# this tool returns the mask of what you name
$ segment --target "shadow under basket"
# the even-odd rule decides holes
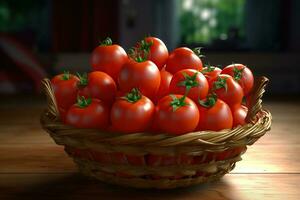
[[[178,136],[163,134],[140,133],[126,134],[106,132],[93,129],[79,129],[63,124],[60,119],[54,94],[51,86],[51,82],[47,79],[42,80],[44,91],[47,97],[48,103],[47,109],[42,113],[40,121],[43,129],[47,131],[57,144],[65,146],[65,151],[71,156],[81,172],[86,175],[100,180],[104,182],[133,187],[138,188],[159,188],[161,189],[183,187],[213,181],[219,179],[234,168],[236,162],[241,160],[241,155],[247,150],[247,145],[252,145],[271,128],[271,115],[269,111],[261,108],[261,99],[268,81],[267,77],[260,77],[255,82],[254,88],[250,96],[250,108],[246,118],[247,124],[230,130],[214,131],[203,131],[193,132]]]

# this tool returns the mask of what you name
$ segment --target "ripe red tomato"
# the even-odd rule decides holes
[[[106,38],[98,47],[96,47],[92,53],[90,62],[92,67],[94,71],[101,71],[106,73],[112,77],[116,82],[119,72],[124,64],[128,61],[128,57],[125,51],[121,46],[114,44],[112,44],[112,42],[110,38]]]
[[[219,76],[211,81],[210,86],[211,90],[216,93],[218,98],[222,100],[226,103],[231,107],[235,106],[236,105],[241,105],[244,94],[243,96],[243,90],[239,84],[230,76],[226,74],[220,74]]]
[[[230,129],[232,128],[233,120],[232,114],[230,108],[225,102],[221,100],[216,98],[217,97],[213,95],[206,97],[208,98],[204,101],[199,101],[198,106],[200,116],[198,125],[197,130],[207,130],[218,131],[224,129]]]
[[[169,88],[172,77],[172,74],[167,71],[164,69],[163,68],[160,72],[161,79],[159,88],[157,94],[155,96],[154,101],[155,103],[160,99],[165,96],[169,94]]]
[[[95,128],[104,129],[108,127],[109,123],[109,108],[98,99],[85,99],[83,96],[82,98],[78,98],[78,102],[72,106],[70,108],[67,113],[66,118],[66,124],[68,124],[78,128]]]
[[[156,108],[155,121],[160,129],[168,134],[179,135],[193,131],[197,127],[199,119],[199,112],[195,103],[189,98],[182,95],[168,95],[159,100]]]
[[[170,89],[169,90],[171,94],[181,94],[183,95],[187,93],[187,96],[193,100],[193,101],[197,102],[199,98],[202,99],[206,97],[208,93],[209,86],[207,81],[204,75],[200,72],[196,70],[190,69],[185,69],[179,71],[173,75],[170,85]]]
[[[233,77],[240,85],[243,89],[244,95],[246,96],[249,94],[253,87],[254,82],[254,78],[252,73],[251,70],[244,65],[240,64],[232,64],[227,66],[222,70],[221,74],[227,74]]]
[[[194,69],[199,71],[202,70],[203,66],[202,62],[198,55],[197,55],[190,49],[185,47],[181,47],[176,49],[169,55],[166,65],[166,70],[173,74],[183,69]]]
[[[159,69],[162,69],[166,63],[169,53],[168,55],[168,50],[164,43],[159,39],[155,37],[147,37],[136,45],[139,51],[147,52],[146,53],[146,59],[151,61],[154,62]]]
[[[235,127],[239,125],[244,125],[246,124],[245,119],[247,115],[248,109],[246,106],[241,105],[237,105],[231,108],[233,117],[233,127]]]
[[[126,95],[125,97],[117,99],[113,105],[111,111],[111,119],[112,125],[115,130],[125,133],[132,133],[145,131],[151,124],[152,122],[155,110],[154,104],[146,97],[140,94],[137,88],[133,88],[131,92]]]
[[[206,78],[209,84],[213,79],[214,79],[220,74],[222,70],[220,68],[212,66],[206,66],[208,67],[204,67],[201,72],[202,72],[202,73]]]
[[[79,81],[78,77],[67,72],[63,73],[65,74],[61,74],[57,75],[51,79],[51,82],[56,100],[57,105],[61,115],[67,110],[76,102],[78,89],[77,85]]]
[[[146,96],[152,99],[155,95],[157,92],[159,88],[161,79],[160,74],[160,72],[155,64],[151,61],[145,61],[137,62],[133,60],[131,60],[131,61],[125,64],[120,72],[118,82],[119,80],[119,85],[121,90],[125,92],[129,92],[132,88],[138,88],[141,93]]]
[[[87,74],[89,75],[85,74],[81,76],[80,77],[80,81],[78,85],[79,87],[78,96],[83,96],[87,98],[97,98],[110,105],[113,103],[116,95],[117,89],[116,83],[114,81],[109,75],[103,72],[97,71]]]

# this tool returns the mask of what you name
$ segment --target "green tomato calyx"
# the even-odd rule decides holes
[[[112,39],[110,37],[106,37],[106,39],[104,39],[104,40],[100,42],[100,46],[108,46],[112,45]]]
[[[136,102],[142,98],[142,95],[138,88],[132,88],[132,90],[126,94],[127,95],[121,98],[131,103],[135,103]]]
[[[198,102],[200,105],[206,108],[210,108],[214,106],[216,104],[217,100],[217,95],[214,93],[211,94],[207,96],[206,100],[200,100],[199,98]]]
[[[188,105],[188,102],[187,104],[185,100],[186,96],[187,95],[185,95],[180,98],[178,98],[174,95],[169,95],[171,96],[173,100],[170,102],[170,106],[172,107],[174,113],[178,108]]]
[[[92,100],[91,98],[86,98],[83,96],[77,98],[77,103],[76,104],[79,108],[83,108],[87,107],[91,104]]]

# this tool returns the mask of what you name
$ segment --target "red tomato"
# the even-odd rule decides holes
[[[142,94],[150,98],[153,98],[157,92],[159,88],[161,79],[160,74],[160,72],[155,64],[151,61],[147,61],[137,62],[133,60],[131,60],[131,61],[125,64],[120,72],[119,79],[118,78],[120,89],[125,92],[129,92],[132,88],[138,88]]]
[[[103,72],[97,71],[96,71],[88,74],[89,75],[86,74],[82,76],[80,76],[80,80],[79,87],[78,96],[83,96],[87,98],[91,97],[92,98],[96,98],[101,100],[106,103],[111,105],[113,102],[115,98],[117,90],[117,88],[116,84],[112,78],[107,74]]]
[[[207,130],[218,131],[224,129],[230,129],[232,128],[233,120],[232,114],[230,108],[226,103],[219,99],[218,98],[217,100],[215,96],[209,96],[206,101],[199,101],[198,106],[199,111],[200,115],[199,122],[197,129],[198,130]]]
[[[134,88],[131,92],[126,95],[125,97],[117,99],[113,105],[111,111],[111,121],[113,126],[115,130],[125,133],[129,133],[140,132],[144,131],[150,126],[152,122],[155,109],[154,105],[151,100],[144,96],[142,96],[138,90]]]
[[[104,129],[108,127],[109,123],[109,108],[99,100],[97,99],[86,99],[84,97],[80,98],[79,98],[77,103],[70,107],[70,108],[67,113],[66,118],[66,124],[68,124],[78,128],[97,128]]]
[[[160,72],[161,79],[159,88],[157,94],[156,94],[154,99],[155,101],[156,102],[163,97],[169,94],[169,88],[172,77],[172,74],[167,71],[163,69]]]
[[[190,49],[185,47],[181,47],[176,49],[170,54],[166,64],[166,70],[173,74],[183,69],[189,69],[202,70],[203,65],[201,59]]]
[[[248,109],[246,106],[241,105],[237,105],[231,108],[233,117],[233,127],[235,127],[239,125],[244,125],[246,124],[245,119],[247,115]]]
[[[146,37],[145,39],[138,43],[138,45],[137,45],[140,51],[147,52],[146,54],[147,60],[154,62],[159,69],[162,69],[166,63],[169,53],[168,55],[168,50],[164,43],[159,39],[155,37]]]
[[[128,61],[128,57],[125,51],[121,46],[114,44],[112,44],[112,42],[110,38],[106,38],[98,47],[96,47],[92,53],[91,58],[91,65],[94,71],[101,71],[106,73],[112,77],[116,82],[119,72],[124,64]]]
[[[179,135],[193,131],[197,127],[199,119],[199,112],[195,103],[190,99],[181,95],[168,95],[159,100],[156,108],[155,121],[161,130],[169,134]]]
[[[249,94],[253,87],[254,82],[254,78],[252,73],[250,69],[245,66],[241,64],[232,64],[227,66],[222,70],[221,74],[228,74],[234,78],[240,85],[243,89],[244,95],[246,96]]]
[[[220,74],[222,70],[219,68],[218,67],[208,66],[209,67],[204,67],[201,72],[202,72],[202,73],[206,78],[209,84],[213,79],[214,79]]]
[[[59,109],[66,110],[68,109],[76,102],[78,89],[77,85],[79,81],[78,77],[67,72],[63,73],[65,74],[61,74],[57,75],[51,79],[51,82],[56,100],[57,105]]]
[[[210,85],[210,88],[216,93],[218,98],[222,100],[226,103],[231,107],[235,106],[236,105],[241,105],[244,94],[243,96],[243,91],[240,85],[230,76],[226,74],[220,74],[217,78],[213,79]]]
[[[183,95],[187,93],[187,96],[193,100],[193,101],[197,102],[199,98],[202,99],[206,97],[208,93],[209,86],[207,81],[205,77],[201,72],[191,69],[185,69],[179,71],[173,75],[170,85],[170,93],[175,94],[181,94]]]

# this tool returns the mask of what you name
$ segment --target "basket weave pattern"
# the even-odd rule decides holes
[[[251,145],[267,132],[271,126],[271,115],[269,111],[262,109],[261,100],[265,87],[268,82],[268,78],[262,77],[257,79],[251,96],[250,105],[251,105],[246,118],[247,124],[230,130],[214,131],[199,131],[177,136],[165,134],[137,133],[131,134],[125,134],[106,132],[93,129],[79,129],[61,123],[54,94],[49,79],[44,79],[42,83],[48,102],[47,108],[42,114],[40,119],[43,129],[47,131],[57,144],[64,145],[67,153],[71,156],[81,172],[87,175],[98,179],[105,182],[140,188],[168,188],[183,187],[209,181],[217,180],[234,168],[236,162],[241,160],[241,156],[246,150],[246,145]],[[162,164],[158,165],[148,162],[151,156],[155,156],[161,158]],[[121,158],[116,160],[113,158]]]

